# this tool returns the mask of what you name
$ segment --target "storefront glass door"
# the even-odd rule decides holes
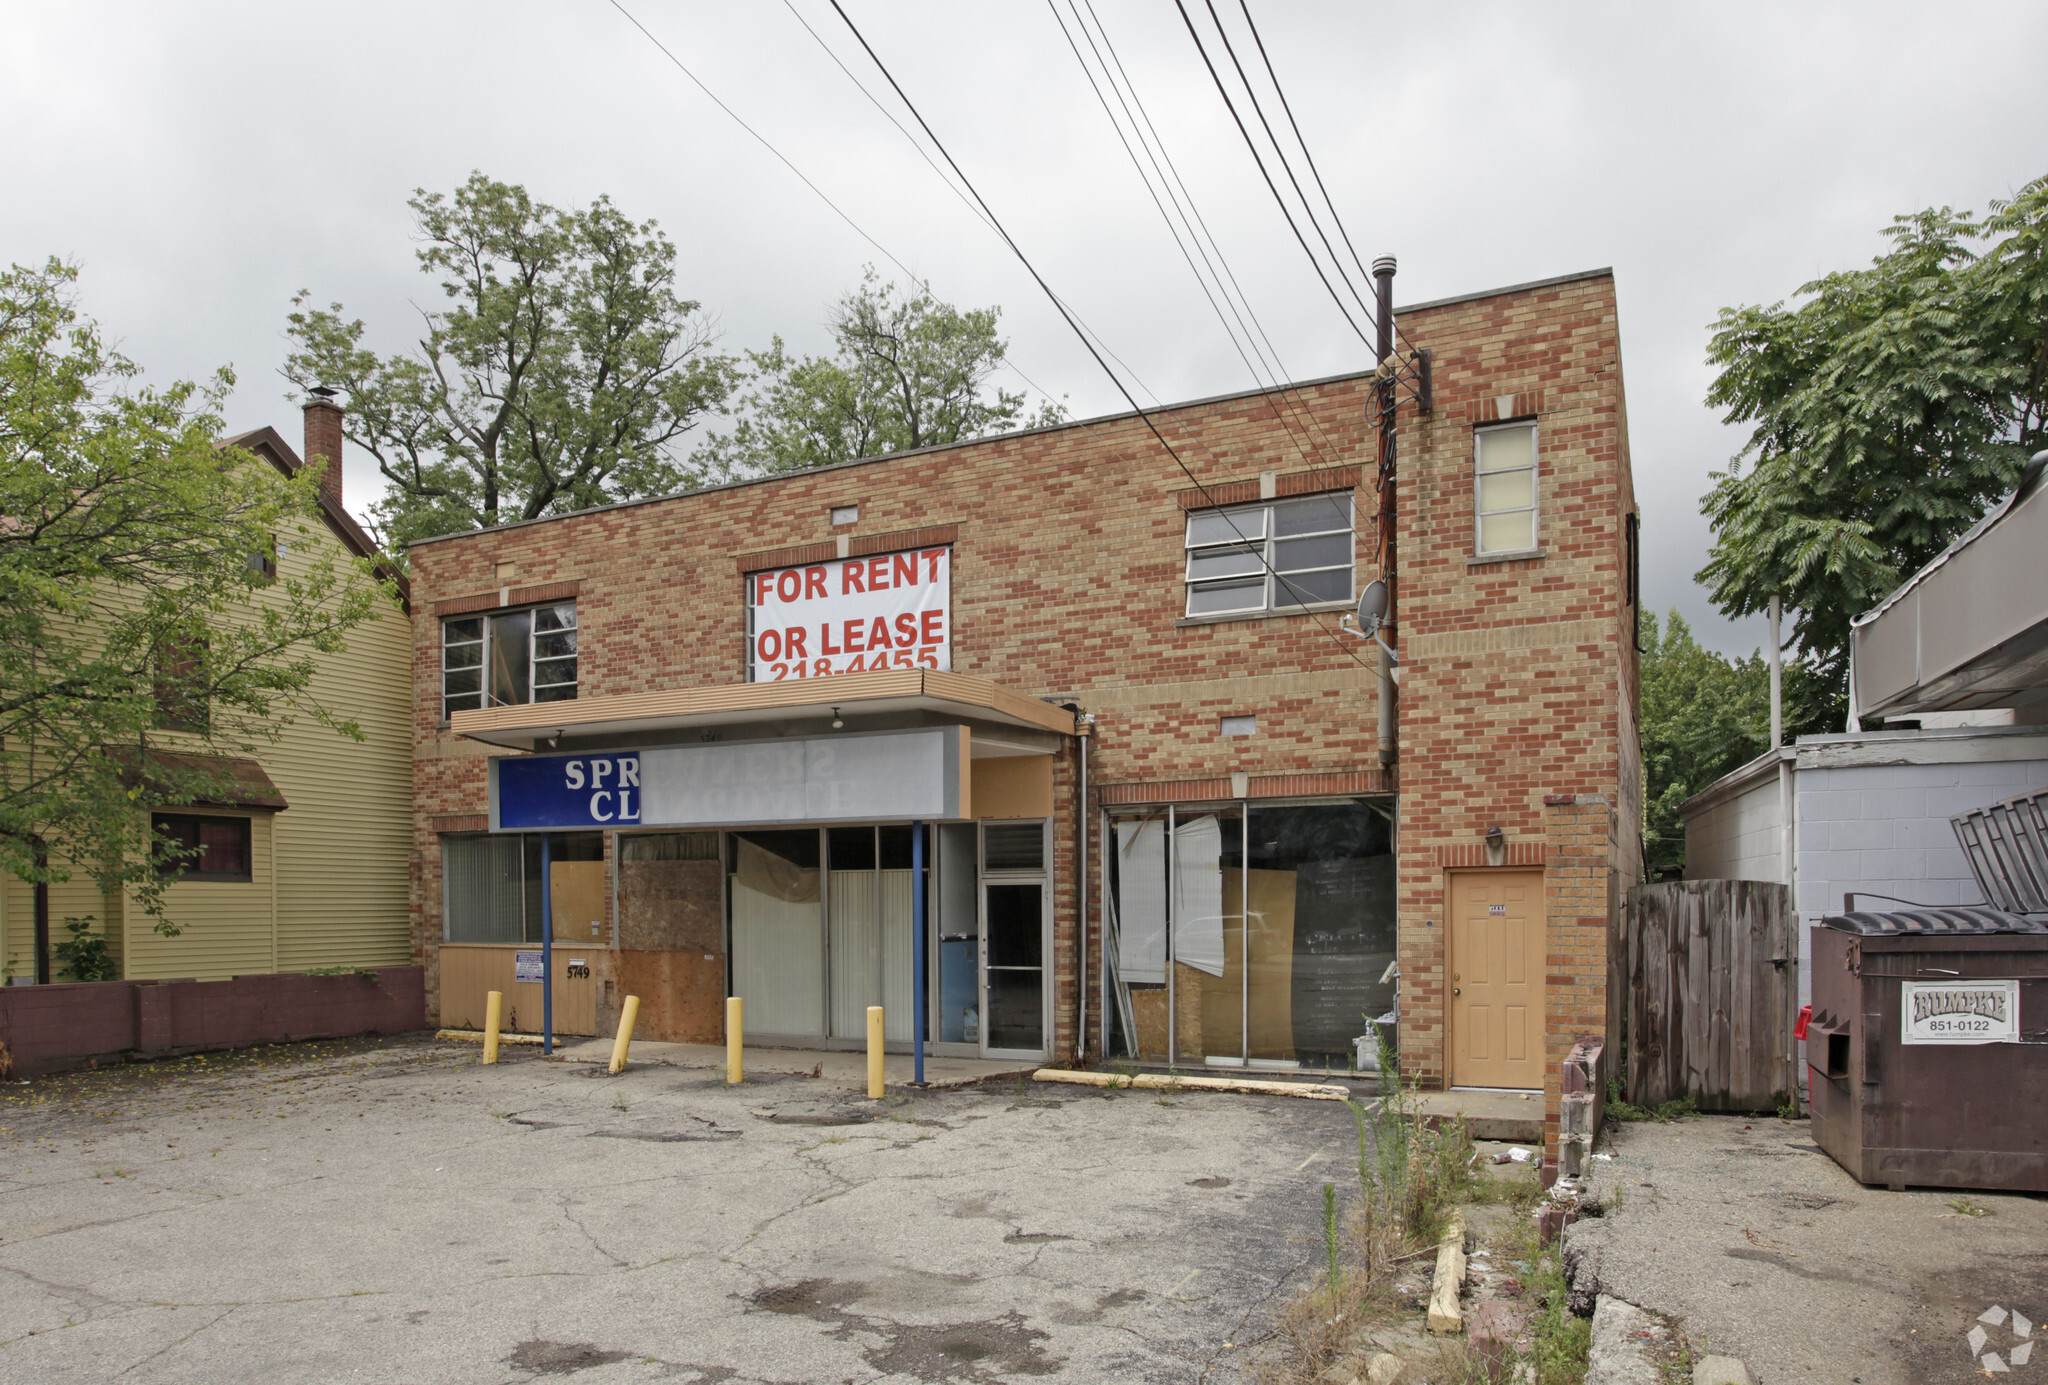
[[[1044,822],[1038,821],[982,823],[982,1001],[984,1054],[1043,1056],[1047,1033],[1045,972],[1049,915]]]
[[[815,829],[733,833],[729,886],[733,993],[743,999],[746,1034],[815,1039],[825,1035],[825,943],[820,862],[821,833]]]
[[[987,1050],[1042,1052],[1044,1045],[1042,928],[1044,908],[1044,886],[1039,883],[992,883],[985,884],[987,953],[986,976]]]
[[[909,1045],[913,1035],[913,909],[912,830],[907,824],[731,833],[726,836],[732,992],[743,999],[746,1034],[763,1042],[816,1041],[837,1048],[865,1044],[867,1007],[883,1005],[885,1038],[892,1047]],[[927,830],[930,1053],[954,1056],[1043,1056],[1049,1035],[1047,968],[1050,910],[1045,821],[943,823]]]
[[[912,967],[913,880],[909,827],[829,828],[826,839],[830,871],[827,883],[831,993],[831,1038],[865,1043],[867,1007],[884,1006],[885,1040],[893,1044],[912,1041]]]

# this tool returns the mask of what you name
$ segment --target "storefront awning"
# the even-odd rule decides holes
[[[950,720],[983,722],[1074,735],[1074,715],[1061,708],[971,675],[935,670],[894,670],[779,682],[705,686],[454,712],[450,727],[457,736],[525,751],[553,738],[678,730],[805,718],[908,712],[928,712]]]

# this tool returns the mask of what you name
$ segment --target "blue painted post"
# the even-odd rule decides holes
[[[541,908],[543,968],[543,1055],[551,1054],[553,1049],[552,1018],[552,920],[550,871],[551,867],[551,840],[548,834],[542,834],[541,871]]]
[[[923,824],[915,821],[912,825],[913,889],[913,1019],[914,1085],[922,1087],[925,1081],[924,1063],[925,1059],[927,1003],[927,967],[925,845]]]

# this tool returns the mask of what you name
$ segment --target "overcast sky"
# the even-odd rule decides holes
[[[302,287],[365,318],[383,349],[403,347],[432,286],[417,270],[406,198],[415,187],[450,191],[475,168],[564,206],[607,193],[629,216],[657,219],[681,249],[683,289],[716,317],[729,350],[782,334],[798,351],[824,349],[823,310],[881,256],[698,90],[607,0],[468,3],[185,3],[15,5],[0,33],[0,259],[33,264],[54,253],[80,263],[84,304],[158,380],[236,367],[230,427],[299,430],[277,371],[290,296]],[[2040,75],[2048,50],[2048,8],[2037,4],[1604,6],[1259,3],[1252,12],[1358,251],[1399,256],[1398,301],[1414,302],[1608,265],[1617,275],[1632,451],[1644,523],[1648,601],[1683,611],[1711,644],[1747,652],[1761,630],[1720,620],[1692,580],[1709,542],[1697,500],[1741,440],[1704,407],[1706,328],[1723,305],[1780,299],[1817,274],[1867,263],[1891,214],[1939,203],[1978,208],[2048,170]],[[842,2],[1047,278],[1162,401],[1254,385],[1172,243],[1045,4]],[[1018,369],[1083,416],[1122,408],[1120,399],[992,233],[975,220],[782,4],[625,0],[646,28],[941,297],[964,306],[999,304]],[[1225,254],[1294,379],[1359,369],[1370,359],[1312,274],[1248,157],[1170,0],[1096,0],[1096,10]],[[825,0],[793,3],[865,83],[883,89]],[[346,479],[356,509],[379,485],[358,457]]]

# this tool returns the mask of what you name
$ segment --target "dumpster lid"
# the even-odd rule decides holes
[[[2048,924],[1998,909],[1980,906],[1936,907],[1883,912],[1859,911],[1823,918],[1823,926],[1866,936],[1938,936],[2048,933]]]

